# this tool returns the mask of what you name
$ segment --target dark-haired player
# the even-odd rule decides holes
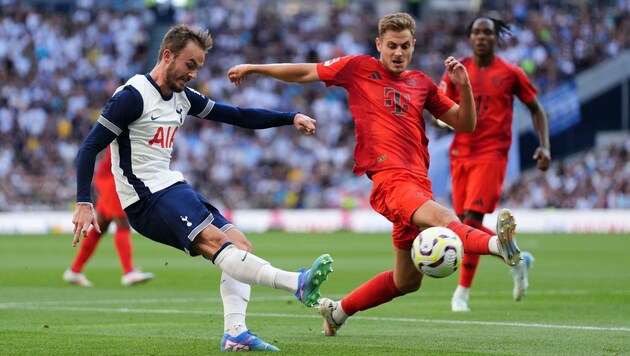
[[[239,85],[248,74],[262,74],[286,81],[303,83],[322,81],[328,86],[342,86],[348,93],[349,106],[355,123],[356,146],[354,154],[355,164],[353,171],[359,175],[365,174],[374,182],[369,201],[374,209],[393,223],[394,269],[380,273],[337,302],[326,298],[320,300],[318,309],[324,318],[325,335],[334,335],[349,317],[360,311],[372,308],[420,288],[423,276],[416,268],[410,257],[410,250],[414,239],[421,229],[433,226],[449,227],[462,239],[465,250],[477,254],[492,254],[500,256],[511,266],[520,261],[520,253],[514,237],[513,215],[506,209],[502,210],[497,221],[498,237],[462,224],[454,213],[434,201],[427,172],[429,164],[428,139],[425,133],[424,109],[458,130],[471,133],[475,128],[476,118],[471,87],[466,70],[454,57],[448,57],[444,63],[450,79],[462,94],[459,105],[446,97],[433,81],[421,71],[407,69],[415,47],[415,20],[405,12],[382,16],[378,25],[379,33],[374,42],[380,55],[379,59],[366,55],[353,55],[329,60],[321,63],[245,64],[231,68],[228,72],[229,79]]]
[[[77,157],[77,208],[73,216],[74,232],[73,246],[78,243],[80,236],[87,236],[90,225],[99,231],[90,196],[90,188],[96,155],[111,143],[112,165],[118,194],[132,227],[141,234],[155,241],[181,250],[193,256],[202,255],[223,271],[220,288],[224,309],[224,332],[220,351],[277,351],[278,348],[260,339],[249,331],[244,322],[252,284],[284,290],[295,295],[299,301],[308,306],[316,305],[320,287],[332,270],[330,257],[327,253],[317,258],[310,269],[297,272],[284,271],[251,253],[252,246],[248,239],[205,198],[195,191],[185,180],[181,172],[171,170],[170,165],[178,131],[188,115],[252,129],[259,129],[289,125],[308,135],[315,132],[315,120],[300,113],[236,107],[213,101],[185,85],[196,77],[205,60],[206,53],[212,46],[212,38],[208,32],[182,24],[171,27],[162,40],[156,65],[150,73],[135,75],[119,88],[106,105],[94,127],[79,149]],[[183,279],[191,277],[184,274]]]
[[[496,56],[494,51],[502,35],[509,33],[509,27],[502,21],[486,17],[480,17],[473,20],[467,30],[474,55],[460,59],[461,63],[466,67],[469,75],[477,111],[477,125],[473,133],[456,132],[450,148],[453,200],[454,210],[463,223],[491,234],[495,233],[482,225],[484,214],[492,213],[498,205],[507,168],[508,154],[512,139],[513,100],[515,96],[526,105],[529,110],[540,144],[533,154],[539,170],[547,170],[550,163],[550,148],[547,119],[545,112],[536,96],[536,90],[524,72],[519,68]],[[459,283],[452,297],[452,311],[469,311],[468,302],[470,290],[480,255],[465,252]],[[531,254],[522,252],[522,262],[513,267],[514,288],[513,296],[517,301],[521,299],[528,287],[528,271],[534,261]],[[445,71],[440,86],[447,96],[457,102],[461,100],[460,91]]]

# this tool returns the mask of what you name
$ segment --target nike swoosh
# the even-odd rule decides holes
[[[245,254],[242,259],[241,261],[245,261],[246,257],[248,253],[245,253]]]
[[[155,118],[152,114],[151,116],[151,120],[155,120],[159,118],[160,117],[162,116],[155,116]]]

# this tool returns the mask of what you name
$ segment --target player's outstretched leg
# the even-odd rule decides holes
[[[280,349],[260,339],[248,330],[235,337],[230,336],[228,333],[224,333],[220,346],[220,351],[225,352],[255,351],[280,351]]]
[[[315,305],[320,297],[320,287],[322,283],[328,279],[328,274],[333,271],[331,264],[334,262],[330,255],[324,254],[316,258],[310,270],[301,269],[298,281],[298,287],[295,295],[299,301],[309,307]]]
[[[340,303],[327,298],[321,298],[318,302],[317,309],[320,314],[324,318],[323,327],[323,333],[327,336],[335,336],[337,331],[340,329],[346,320],[340,321],[335,320],[333,314],[339,307]]]
[[[513,297],[516,301],[520,301],[525,294],[527,290],[529,285],[528,280],[528,273],[532,266],[535,259],[531,253],[524,251],[521,254],[522,259],[521,262],[512,268],[512,274],[514,282]]]
[[[496,228],[498,239],[498,246],[500,254],[508,265],[513,266],[517,265],[521,259],[521,252],[516,243],[516,232],[515,234],[516,225],[515,220],[509,209],[502,209],[498,215]]]

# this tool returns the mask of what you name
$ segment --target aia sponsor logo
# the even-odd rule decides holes
[[[148,143],[148,146],[158,145],[161,148],[172,148],[175,137],[175,135],[179,128],[178,126],[171,126],[167,127],[158,127],[154,136]]]

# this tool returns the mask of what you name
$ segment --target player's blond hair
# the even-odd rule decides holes
[[[379,37],[382,37],[385,32],[389,30],[392,30],[397,32],[401,32],[409,28],[411,35],[415,37],[415,32],[416,24],[414,18],[408,14],[400,12],[401,13],[396,13],[384,15],[379,21],[378,25],[379,29]]]
[[[163,38],[159,51],[158,57],[158,61],[161,61],[164,50],[169,49],[176,57],[182,49],[187,45],[189,41],[195,41],[206,53],[213,47],[213,40],[209,31],[191,27],[185,24],[179,24],[170,28]]]

